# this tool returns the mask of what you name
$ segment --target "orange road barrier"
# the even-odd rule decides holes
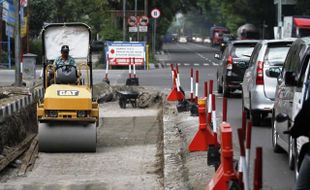
[[[204,84],[204,97],[207,98],[208,96],[208,81],[205,81]]]
[[[227,98],[225,97],[223,97],[222,113],[223,115],[222,116],[222,120],[223,122],[227,122]]]
[[[195,93],[195,103],[198,104],[198,99],[199,85],[199,70],[196,70],[196,78]]]
[[[173,81],[173,86],[170,93],[167,98],[168,101],[183,101],[185,98],[183,93],[181,92],[177,77],[177,73],[175,69],[173,72],[174,83]]]
[[[239,165],[238,172],[238,180],[239,184],[245,188],[243,189],[248,189],[248,186],[247,179],[244,179],[248,177],[246,173],[244,173],[245,169],[245,163],[246,165],[245,157],[245,153],[244,140],[245,142],[244,132],[242,128],[239,128],[238,131],[238,135],[240,151],[240,155],[239,162],[238,167]]]
[[[262,162],[263,164],[262,157],[262,147],[257,147],[256,150],[256,158],[254,162],[255,163],[254,176],[253,190],[258,190],[262,189]]]
[[[190,70],[190,101],[193,102],[194,100],[194,83],[193,74],[194,72],[192,67]]]
[[[228,189],[229,182],[232,181],[237,181],[237,175],[234,169],[233,162],[233,154],[232,135],[232,131],[231,127],[229,123],[223,122],[220,127],[221,131],[221,163],[219,167],[209,183],[206,188],[206,190],[224,190]]]
[[[245,141],[246,139],[245,148],[245,157],[246,159],[247,175],[249,175],[250,167],[250,154],[251,144],[252,128],[252,123],[253,122],[249,121],[247,126],[246,128],[246,132]]]
[[[203,98],[198,100],[198,104],[199,122],[199,126],[198,131],[192,140],[188,148],[190,152],[199,151],[207,151],[210,144],[217,144],[217,138],[216,134],[213,133],[208,123],[207,124],[206,109],[206,98]]]

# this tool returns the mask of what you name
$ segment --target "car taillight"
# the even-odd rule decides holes
[[[257,73],[256,78],[256,85],[262,85],[264,84],[263,73],[264,62],[258,61],[257,66],[256,75]]]
[[[228,70],[232,70],[233,65],[233,61],[232,56],[228,56],[227,61],[227,68]]]

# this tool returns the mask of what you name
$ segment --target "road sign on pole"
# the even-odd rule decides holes
[[[152,10],[151,13],[152,18],[156,19],[160,17],[160,13],[161,14],[159,9],[156,8]]]
[[[149,18],[146,16],[143,16],[139,17],[139,25],[142,26],[147,26],[149,23]]]
[[[154,20],[153,31],[153,37],[152,48],[153,56],[155,55],[156,45],[156,32],[157,24],[157,20],[160,16],[160,10],[156,8],[151,11],[151,15]]]
[[[130,16],[128,19],[128,25],[131,26],[136,26],[136,25],[138,22],[138,18],[135,16]]]

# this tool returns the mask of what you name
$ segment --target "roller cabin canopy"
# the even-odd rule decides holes
[[[42,37],[43,59],[43,66],[45,71],[47,65],[53,63],[51,62],[61,55],[61,48],[64,44],[69,46],[69,55],[74,58],[78,66],[81,63],[87,63],[89,68],[90,78],[90,86],[93,87],[92,72],[92,61],[91,63],[92,58],[90,45],[91,43],[91,28],[84,23],[78,22],[71,23],[48,23],[43,26],[42,31]],[[45,85],[45,72],[43,72],[44,77],[44,83]],[[46,89],[48,87],[44,85]]]

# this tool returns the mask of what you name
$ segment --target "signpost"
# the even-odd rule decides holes
[[[110,41],[108,42],[107,43],[107,50],[109,65],[116,66],[125,66],[130,64],[130,59],[134,59],[135,61],[135,65],[144,65],[145,63],[145,42],[114,42]]]
[[[152,48],[153,56],[155,55],[156,45],[156,34],[157,20],[160,16],[160,12],[159,9],[156,8],[151,11],[151,15],[154,20],[153,33],[153,37]]]
[[[149,18],[146,16],[131,16],[128,18],[128,22],[129,28],[128,26],[129,32],[136,32],[134,33],[139,32],[137,33],[142,32],[147,32],[148,30]]]

